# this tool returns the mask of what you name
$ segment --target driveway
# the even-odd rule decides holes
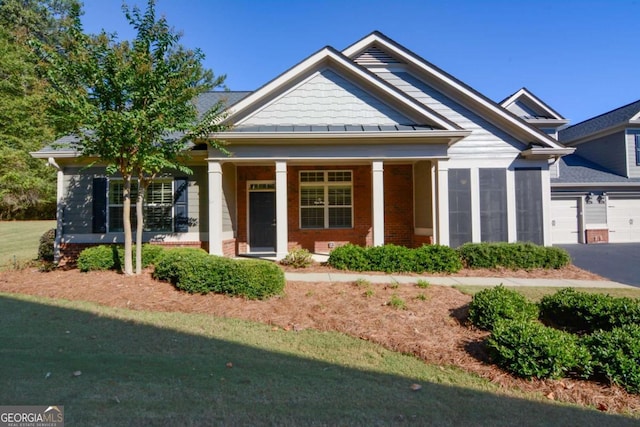
[[[620,243],[618,244],[586,244],[564,245],[556,245],[567,250],[571,256],[574,265],[585,270],[595,273],[611,280],[630,285],[640,287],[640,243]]]

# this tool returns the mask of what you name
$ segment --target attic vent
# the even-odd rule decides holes
[[[371,46],[366,50],[359,55],[355,60],[356,63],[363,66],[375,66],[396,64],[400,64],[404,63],[395,58],[384,51],[375,46]]]

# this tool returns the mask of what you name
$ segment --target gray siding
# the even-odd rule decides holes
[[[633,129],[627,131],[626,142],[627,140],[627,150],[626,148],[628,162],[629,178],[640,178],[640,165],[637,165],[637,160],[640,160],[636,158],[636,149],[635,151],[636,136],[640,137],[640,129]]]
[[[452,146],[449,150],[450,158],[463,157],[511,157],[517,155],[521,150],[526,149],[525,145],[476,114],[455,101],[449,98],[428,84],[405,72],[379,72],[379,76],[400,90],[467,130],[471,130],[472,134]]]
[[[582,143],[576,146],[576,154],[581,156],[610,170],[615,173],[623,176],[627,176],[627,165],[626,158],[627,154],[625,140],[625,132],[621,131],[613,134]]]
[[[329,69],[322,71],[243,121],[241,125],[275,125],[279,124],[300,125],[322,124],[326,125],[357,124],[373,125],[382,124],[405,124],[413,123],[402,114],[383,103],[362,89]]]
[[[63,234],[87,234],[92,233],[93,202],[92,197],[94,178],[106,176],[105,168],[101,167],[86,168],[82,167],[67,167],[64,171],[64,184],[65,192],[63,200],[64,205],[63,214]],[[206,202],[206,192],[207,176],[206,167],[192,167],[193,175],[189,176],[188,200],[189,232],[207,231],[201,228],[207,226],[207,203],[202,203],[203,197]],[[204,193],[200,190],[205,189]]]
[[[226,162],[222,167],[223,171],[223,232],[229,232],[237,230],[237,214],[236,191],[236,166]]]

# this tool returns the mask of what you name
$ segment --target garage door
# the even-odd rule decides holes
[[[634,199],[625,198],[627,199],[609,197],[608,202],[608,211],[609,241],[613,243],[640,242],[640,198]]]
[[[579,235],[578,198],[565,198],[561,199],[552,199],[551,204],[551,219],[552,243],[557,244],[568,244],[579,243]]]

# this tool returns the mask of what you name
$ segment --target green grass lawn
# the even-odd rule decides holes
[[[56,227],[56,221],[0,221],[0,269],[20,265],[36,258],[38,250],[39,240],[43,233],[48,230]]]
[[[447,426],[474,425],[510,426],[587,425],[636,425],[639,420],[551,402],[540,396],[529,396],[498,390],[497,386],[456,369],[431,366],[413,357],[392,352],[372,343],[338,334],[309,330],[289,332],[266,325],[205,315],[174,313],[153,313],[110,308],[87,303],[0,294],[0,401],[4,405],[64,405],[67,425],[151,426],[248,425],[359,425],[366,426],[402,424]],[[422,390],[412,392],[410,385],[421,384]]]

